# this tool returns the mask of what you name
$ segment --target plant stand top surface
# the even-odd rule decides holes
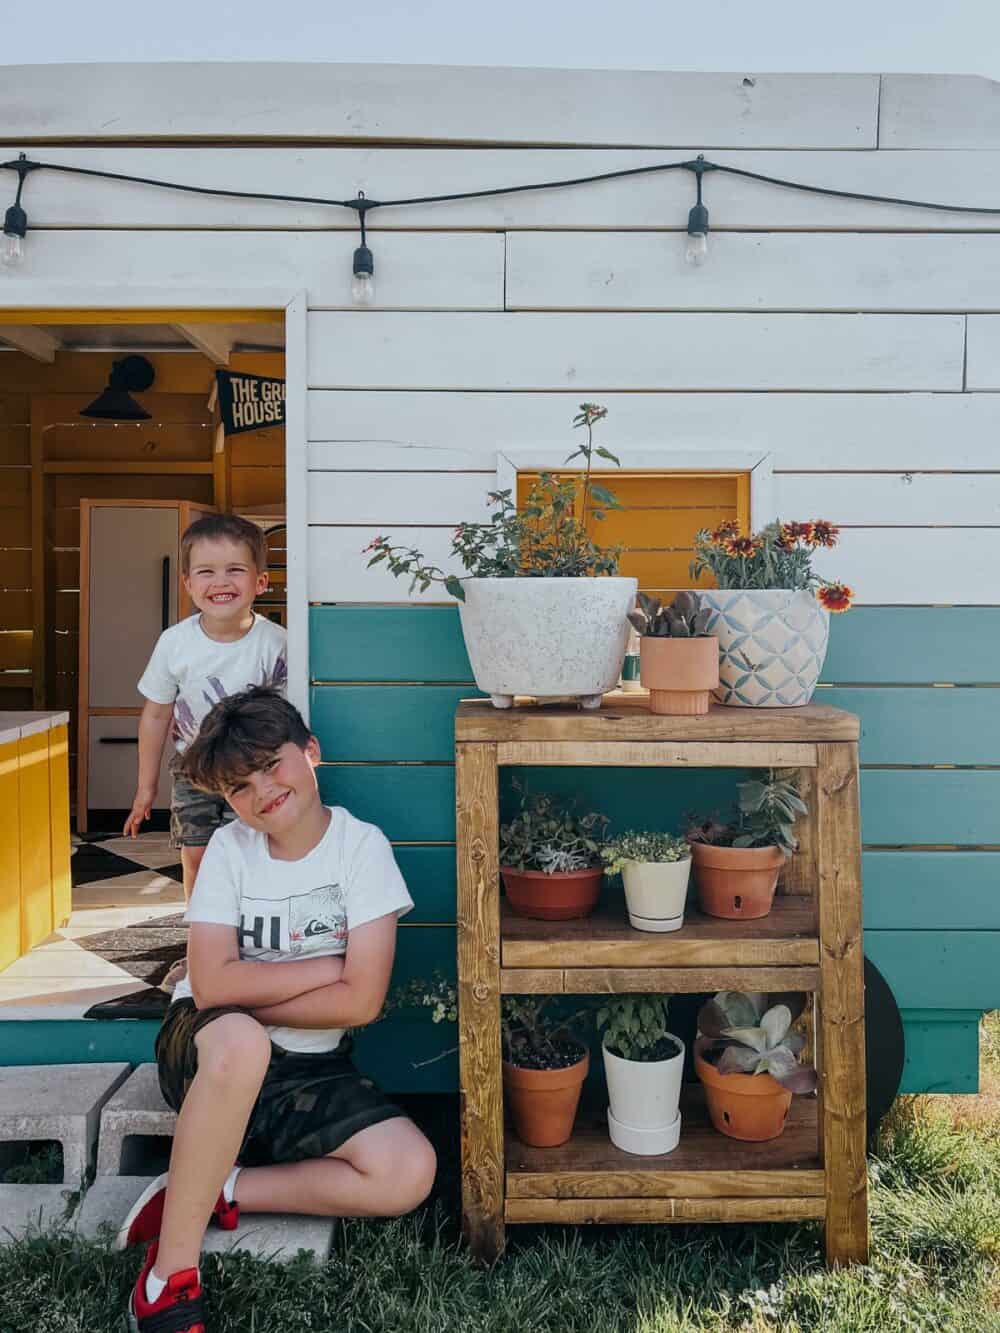
[[[468,700],[458,704],[454,733],[457,742],[530,743],[586,742],[595,744],[636,742],[721,743],[799,743],[807,746],[832,742],[857,742],[861,726],[856,714],[817,703],[791,708],[742,708],[713,705],[703,716],[667,716],[650,713],[646,695],[617,692],[607,695],[601,709],[586,712],[570,704],[537,704],[520,699],[511,710],[495,709],[489,700]],[[792,751],[786,765],[815,762],[805,755],[797,757]]]

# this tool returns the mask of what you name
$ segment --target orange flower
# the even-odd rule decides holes
[[[710,540],[716,544],[723,544],[728,537],[735,536],[739,531],[739,523],[735,520],[730,519],[723,522],[714,530],[710,534]]]
[[[792,549],[798,541],[807,537],[811,527],[810,523],[792,522],[781,524],[778,543],[783,549]]]
[[[807,525],[806,539],[809,545],[815,548],[819,546],[830,547],[836,546],[839,535],[839,528],[826,520],[815,520]]]
[[[850,608],[854,594],[851,588],[841,583],[829,583],[819,587],[816,595],[821,604],[829,611],[835,613],[844,612]]]
[[[723,549],[726,554],[733,557],[748,558],[752,557],[759,552],[761,544],[756,538],[749,536],[736,536],[732,535],[724,538],[722,542]]]

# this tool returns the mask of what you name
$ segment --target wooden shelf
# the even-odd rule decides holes
[[[588,1222],[716,1221],[823,1218],[825,1206],[825,1178],[819,1154],[816,1100],[795,1097],[782,1136],[768,1143],[744,1143],[718,1134],[710,1125],[700,1084],[685,1085],[681,1101],[682,1126],[680,1143],[672,1153],[646,1158],[619,1151],[609,1139],[604,1107],[585,1107],[579,1112],[572,1140],[556,1149],[527,1148],[508,1131],[505,1146],[506,1184],[505,1219],[510,1222]]]
[[[818,923],[813,899],[779,893],[769,916],[757,920],[731,921],[708,917],[689,906],[681,930],[659,934],[635,930],[629,925],[622,893],[605,898],[591,916],[576,920],[547,922],[516,915],[504,899],[501,904],[501,964],[503,968],[590,968],[727,966],[732,967],[819,965]]]

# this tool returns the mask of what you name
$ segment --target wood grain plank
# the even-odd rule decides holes
[[[456,835],[458,866],[458,959],[463,1220],[464,1233],[477,1257],[491,1263],[504,1249],[503,1106],[501,1076],[498,869],[498,793],[495,749],[488,745],[456,745]]]
[[[1000,135],[1000,113],[994,80],[978,75],[890,73],[883,75],[880,108],[880,146],[889,149],[930,149],[941,150],[994,148]]]
[[[811,966],[725,967],[714,965],[709,967],[564,968],[564,992],[570,994],[608,994],[646,991],[659,994],[714,992],[722,989],[739,990],[789,991],[794,990],[814,991],[819,987],[820,968]]]
[[[707,768],[724,766],[794,767],[814,765],[816,747],[807,743],[750,741],[711,742],[707,741],[620,741],[607,739],[596,741],[515,741],[498,743],[498,761],[501,765],[594,766]]]
[[[857,747],[850,743],[819,746],[816,813],[822,987],[818,1000],[821,1060],[823,1157],[827,1172],[825,1244],[828,1263],[867,1262],[868,1237],[866,1141],[864,998]]]
[[[502,994],[561,994],[565,990],[562,969],[528,968],[502,968],[500,974],[500,988]]]
[[[815,1220],[824,1217],[824,1200],[806,1196],[766,1198],[682,1198],[544,1199],[508,1199],[505,1210],[506,1221],[510,1223],[609,1224],[656,1224],[694,1222],[729,1222],[734,1223]]]

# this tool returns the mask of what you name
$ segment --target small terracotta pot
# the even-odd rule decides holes
[[[722,1074],[701,1055],[712,1039],[700,1038],[695,1043],[694,1062],[696,1072],[704,1087],[712,1126],[722,1134],[742,1141],[759,1142],[777,1138],[783,1131],[792,1096],[791,1092],[786,1089],[769,1074]]]
[[[604,869],[599,866],[580,871],[548,873],[537,871],[523,871],[501,866],[500,870],[509,903],[513,911],[519,915],[542,920],[565,920],[585,917],[592,912],[598,900]]]
[[[692,842],[691,847],[696,883],[701,910],[707,915],[728,919],[755,919],[768,915],[771,909],[778,880],[785,859],[781,849],[776,846],[749,848],[724,847]]]
[[[701,715],[709,712],[710,692],[719,686],[719,642],[716,635],[684,639],[647,636],[640,639],[641,684],[650,691],[650,709],[654,714],[677,715]]]
[[[503,1062],[503,1081],[507,1102],[518,1138],[529,1147],[552,1147],[565,1143],[571,1136],[583,1084],[589,1068],[589,1054],[585,1052],[577,1063],[566,1068],[554,1070],[533,1070]]]

